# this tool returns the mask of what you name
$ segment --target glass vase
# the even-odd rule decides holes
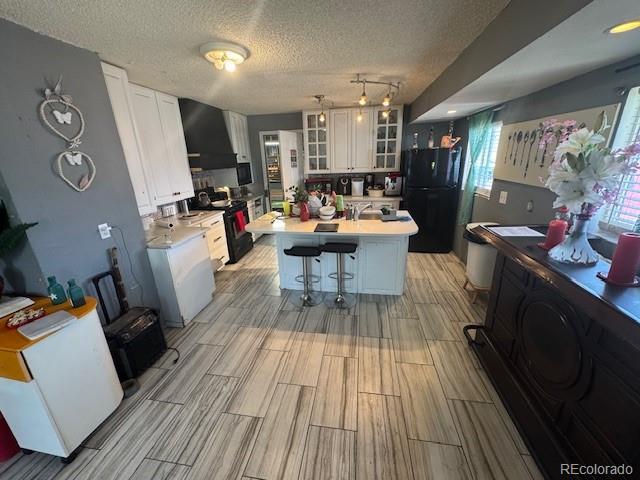
[[[300,219],[303,223],[304,222],[308,221],[310,217],[310,212],[309,207],[307,202],[301,202],[299,203],[300,213]]]
[[[575,215],[573,226],[569,234],[562,243],[549,250],[548,255],[553,259],[559,262],[569,264],[585,266],[591,266],[596,264],[599,259],[599,255],[591,246],[588,240],[588,228],[592,215],[582,214]]]

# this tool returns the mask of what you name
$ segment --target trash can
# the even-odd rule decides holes
[[[499,225],[491,222],[477,222],[467,224],[463,237],[468,241],[468,249],[466,267],[467,282],[477,291],[487,291],[491,288],[492,279],[496,256],[496,250],[478,235],[472,232],[475,227],[483,225],[486,226]]]
[[[20,451],[20,448],[9,427],[3,416],[0,413],[0,462],[4,462],[10,459]]]

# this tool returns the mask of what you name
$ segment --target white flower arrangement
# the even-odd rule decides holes
[[[558,196],[553,205],[556,209],[565,206],[571,213],[591,216],[603,205],[615,201],[621,175],[636,173],[639,168],[640,142],[636,142],[624,148],[613,151],[602,145],[606,140],[603,134],[610,126],[607,122],[607,118],[603,111],[596,123],[596,129],[576,128],[576,121],[558,122],[552,120],[540,126],[548,134],[543,136],[539,146],[543,147],[557,136],[548,132],[557,132],[561,140],[554,152],[554,160],[549,168],[549,175],[544,185]]]

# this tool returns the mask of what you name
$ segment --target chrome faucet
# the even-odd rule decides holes
[[[354,205],[354,209],[353,220],[358,221],[362,212],[363,212],[367,209],[372,207],[372,204],[367,204],[362,207],[358,205]]]

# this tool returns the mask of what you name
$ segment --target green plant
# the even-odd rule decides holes
[[[308,192],[305,190],[301,189],[297,186],[293,186],[288,189],[292,194],[293,198],[293,203],[296,203],[295,204],[308,202],[309,196]]]
[[[19,245],[26,237],[26,230],[38,224],[36,223],[23,223],[16,225],[10,226],[8,214],[6,207],[3,201],[0,201],[0,257],[3,257],[7,255]]]

